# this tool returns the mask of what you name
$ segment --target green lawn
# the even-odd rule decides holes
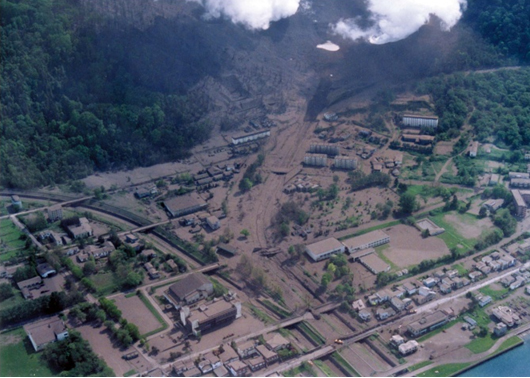
[[[336,375],[327,364],[320,360],[313,360],[314,364],[328,377],[333,377]]]
[[[444,213],[433,216],[431,216],[431,220],[435,222],[438,226],[444,228],[445,232],[441,234],[436,236],[444,241],[449,249],[456,248],[459,253],[465,252],[473,248],[475,244],[475,240],[466,239],[457,230],[458,226],[448,222],[443,218],[447,214],[458,214],[460,220],[465,224],[473,224],[473,222],[476,222],[476,218],[468,214],[459,214],[455,212],[450,212],[448,213]],[[459,247],[460,244],[463,247]]]
[[[9,308],[24,302],[25,301],[20,292],[16,291],[14,295],[14,296],[0,302],[0,310],[5,310],[3,309]]]
[[[483,338],[478,337],[473,340],[469,343],[465,345],[465,347],[475,354],[483,353],[484,352],[488,350],[494,345],[497,340],[497,338],[493,338],[492,335],[493,334],[489,334]]]
[[[408,371],[411,372],[422,368],[431,364],[432,364],[432,361],[428,360],[427,361],[423,361],[419,363],[413,365],[408,368]]]
[[[57,372],[53,372],[48,366],[46,362],[40,359],[40,353],[34,352],[33,348],[23,329],[19,328],[14,330],[0,334],[0,377],[30,377],[30,376],[45,377],[57,376]],[[15,343],[9,343],[13,341]]]
[[[523,343],[523,341],[520,337],[516,336],[512,336],[503,342],[500,347],[499,347],[495,353],[497,354],[516,345]]]
[[[457,270],[458,274],[463,277],[468,275],[468,270],[461,264],[455,264],[451,266],[451,269]]]
[[[498,301],[498,300],[502,299],[502,296],[509,292],[509,288],[503,288],[500,290],[495,290],[491,289],[489,285],[484,287],[479,289],[479,290],[482,294],[491,296],[494,301]]]
[[[470,363],[452,363],[438,366],[430,369],[416,376],[420,377],[449,377],[472,364]]]
[[[99,273],[91,276],[90,279],[94,284],[97,290],[99,295],[107,295],[111,293],[116,290],[116,285],[114,281],[113,273],[109,272],[107,273]]]

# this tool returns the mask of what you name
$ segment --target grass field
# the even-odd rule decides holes
[[[470,363],[453,363],[437,366],[417,375],[419,377],[449,377],[472,364]]]
[[[463,277],[463,276],[467,276],[468,272],[468,270],[461,264],[453,264],[455,265],[451,266],[451,269],[457,270],[458,274]]]
[[[9,308],[24,302],[25,301],[21,294],[17,291],[16,291],[13,297],[12,297],[0,302],[0,310],[5,310],[3,309]]]
[[[475,244],[475,240],[465,238],[458,232],[457,227],[453,224],[445,221],[444,216],[448,213],[443,213],[433,216],[431,216],[431,220],[435,222],[438,226],[444,228],[445,232],[441,234],[436,236],[444,241],[449,249],[456,248],[459,253],[463,253],[468,250],[473,249]],[[464,217],[466,221],[462,223],[472,222],[472,220]],[[470,214],[464,214],[471,218]],[[457,214],[460,216],[461,214]]]
[[[512,336],[503,342],[499,348],[497,349],[495,353],[497,354],[516,345],[520,344],[524,341],[518,336]]]
[[[493,290],[489,285],[479,289],[479,293],[480,292],[485,295],[489,295],[495,301],[502,299],[503,295],[507,294],[509,292],[509,288],[503,288],[500,290]]]
[[[46,377],[57,376],[58,372],[54,372],[49,368],[47,363],[40,358],[41,354],[34,351],[32,346],[23,329],[19,328],[0,334],[0,377],[29,377],[33,376],[42,377]]]
[[[469,343],[465,345],[465,347],[475,354],[483,353],[484,352],[488,350],[494,345],[497,340],[497,339],[492,337],[492,334],[488,334],[488,335],[482,338],[478,337],[473,340]]]
[[[107,295],[111,293],[116,289],[116,285],[114,281],[113,273],[109,272],[110,273],[99,273],[92,276],[90,278],[94,284],[97,290],[99,295]]]
[[[413,365],[408,368],[408,371],[411,372],[422,368],[431,364],[432,364],[432,361],[426,360],[428,361],[423,361],[419,363]]]
[[[6,261],[11,258],[16,256],[18,252],[22,251],[25,247],[25,240],[19,238],[24,235],[11,221],[10,219],[4,219],[0,221],[0,262]]]
[[[328,365],[326,365],[323,361],[319,360],[313,360],[314,364],[328,377],[334,377],[335,375],[335,374]]]

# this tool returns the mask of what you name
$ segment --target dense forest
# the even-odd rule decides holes
[[[425,81],[419,87],[419,92],[432,94],[435,104],[436,112],[440,119],[440,126],[441,138],[455,136],[468,117],[471,125],[479,141],[493,140],[503,146],[514,148],[519,148],[523,146],[530,146],[530,68],[524,68],[512,70],[503,70],[487,73],[476,73],[467,75],[461,73],[437,77]]]
[[[84,12],[76,1],[33,0],[29,1],[1,0],[1,60],[0,83],[1,97],[0,130],[1,134],[0,157],[2,164],[0,186],[27,188],[81,178],[98,169],[103,170],[147,165],[184,157],[190,147],[205,140],[209,135],[209,125],[201,119],[206,107],[205,100],[197,96],[190,98],[185,91],[172,91],[148,87],[127,69],[133,58],[125,47],[120,47],[120,39],[105,39],[91,15]]]
[[[465,21],[482,34],[486,40],[495,45],[503,55],[516,57],[526,62],[530,62],[530,2],[523,0],[468,0],[465,15]]]

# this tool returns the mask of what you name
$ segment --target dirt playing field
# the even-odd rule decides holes
[[[114,302],[122,312],[122,314],[128,321],[137,325],[141,334],[145,334],[159,328],[161,325],[137,295],[127,298],[123,295],[120,295],[113,298]]]
[[[441,239],[433,237],[423,238],[418,230],[411,226],[403,225],[398,225],[384,230],[390,237],[390,246],[384,250],[384,255],[394,263],[397,267],[404,268],[413,265],[417,265],[422,261],[428,259],[436,259],[442,256],[451,253],[446,245]]]

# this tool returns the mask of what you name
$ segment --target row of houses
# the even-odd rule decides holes
[[[255,372],[265,367],[276,363],[279,359],[278,352],[283,349],[290,347],[290,342],[278,333],[264,335],[265,344],[259,344],[254,340],[250,340],[234,347],[224,346],[215,352],[209,352],[202,356],[197,361],[181,361],[173,365],[173,369],[176,375],[190,377],[213,372],[215,376],[222,377],[230,375],[236,377],[246,376],[251,372]]]

